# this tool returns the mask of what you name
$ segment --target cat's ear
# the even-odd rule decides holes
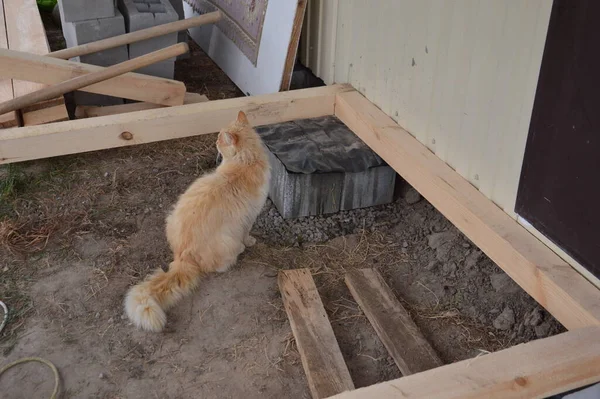
[[[246,115],[243,111],[239,111],[237,119],[237,122],[244,125],[249,125],[249,122]]]
[[[237,134],[225,131],[224,133],[223,131],[223,138],[224,142],[228,145],[236,145],[238,141],[238,137]]]

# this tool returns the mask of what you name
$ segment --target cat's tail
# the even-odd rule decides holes
[[[125,310],[129,318],[137,327],[147,331],[160,332],[166,324],[166,310],[194,289],[198,282],[200,276],[195,266],[183,261],[176,260],[171,263],[167,272],[159,269],[143,282],[132,287],[127,294],[125,300]]]

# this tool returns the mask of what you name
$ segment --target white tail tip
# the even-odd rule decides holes
[[[147,331],[158,332],[162,331],[166,323],[166,315],[164,311],[155,299],[149,293],[144,283],[135,286],[130,289],[125,299],[125,311],[130,320],[139,328]]]

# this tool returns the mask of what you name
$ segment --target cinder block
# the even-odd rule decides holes
[[[340,210],[349,210],[391,203],[393,199],[396,177],[396,173],[390,166],[377,166],[362,172],[350,173],[345,173],[344,178],[341,196],[341,203]]]
[[[62,22],[74,22],[102,18],[107,18],[115,16],[115,0],[94,0],[90,1],[80,0],[58,0],[62,15],[63,15]]]
[[[183,0],[170,0],[171,4],[177,13],[179,20],[185,19],[185,15],[183,5]],[[188,38],[187,31],[179,31],[178,34],[178,40],[177,38],[178,43],[187,43]],[[177,60],[186,59],[190,58],[190,53],[188,52],[177,57]]]
[[[396,176],[395,171],[390,167],[340,121],[334,117],[324,117],[256,127],[269,151],[269,159],[272,170],[272,178],[269,193],[271,199],[284,219],[324,214],[353,209],[385,204],[393,201]]]
[[[61,16],[63,19],[63,33],[68,47],[76,46],[119,35],[126,34],[124,18],[117,9],[113,17],[74,22],[65,22],[61,10]],[[74,58],[73,61],[107,67],[125,61],[129,59],[127,46],[122,46],[110,49]],[[123,104],[123,99],[91,93],[75,92],[75,100],[78,105],[108,105]]]
[[[282,163],[273,153],[269,151],[269,160],[271,165],[272,173],[269,195],[282,217],[286,219],[315,215],[335,213],[340,210],[340,201],[344,177],[344,173],[320,173],[306,174],[289,172]]]
[[[179,20],[178,14],[168,0],[118,0],[118,5],[125,18],[125,26],[128,33]],[[177,33],[172,33],[129,45],[129,57],[132,59],[151,52],[159,50],[177,43]],[[171,78],[173,77],[173,71],[175,58],[140,69],[138,72],[156,76]]]

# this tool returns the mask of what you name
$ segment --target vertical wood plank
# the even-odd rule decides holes
[[[308,269],[287,270],[279,273],[278,281],[283,301],[300,354],[303,366],[307,377],[310,390],[313,398],[325,398],[345,391],[354,389],[353,383],[330,324],[313,279]]]
[[[14,99],[13,84],[11,79],[0,80],[0,103]],[[8,44],[4,11],[4,0],[0,0],[0,48],[4,49],[8,49]],[[0,116],[0,128],[14,127],[18,125],[17,112],[13,111]]]
[[[378,272],[373,269],[357,269],[349,272],[345,277],[345,281],[352,295],[367,317],[381,340],[404,376],[435,368],[444,365],[441,360],[415,324],[408,313],[401,304]]]

